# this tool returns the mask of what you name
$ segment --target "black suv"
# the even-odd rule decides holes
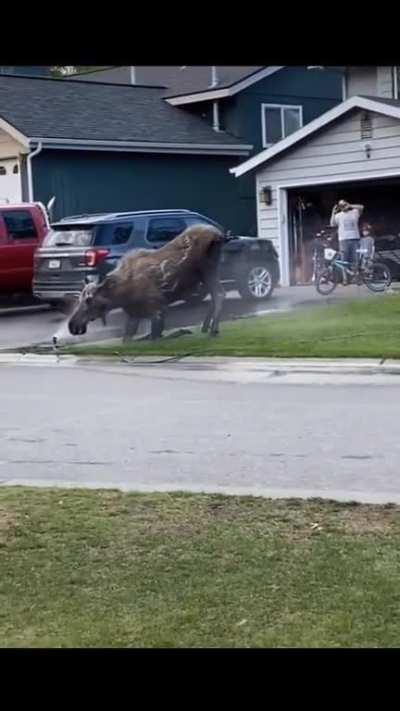
[[[52,224],[51,230],[35,254],[33,292],[36,297],[48,302],[56,304],[80,293],[86,281],[101,281],[109,270],[114,269],[122,256],[128,251],[142,248],[158,249],[190,226],[200,223],[214,225],[224,233],[224,229],[212,220],[190,210],[159,210],[124,213],[100,214],[72,216]],[[231,239],[224,245],[221,262],[221,280],[227,288],[237,288],[243,299],[258,300],[269,298],[280,277],[278,256],[270,240],[238,236]],[[190,303],[200,302],[206,295],[200,292],[192,295]]]

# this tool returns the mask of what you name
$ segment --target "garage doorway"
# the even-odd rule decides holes
[[[368,180],[288,189],[288,220],[290,284],[307,284],[311,282],[313,271],[312,257],[314,236],[322,229],[326,230],[336,237],[336,230],[331,229],[329,223],[333,205],[341,199],[364,205],[365,209],[361,219],[361,226],[365,222],[371,225],[377,251],[393,261],[394,266],[390,265],[394,279],[400,277],[400,177],[377,180]]]
[[[0,204],[7,204],[20,203],[22,200],[22,194],[20,168],[20,164],[18,158],[8,159],[0,159]]]

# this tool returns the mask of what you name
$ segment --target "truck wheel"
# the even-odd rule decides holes
[[[254,263],[247,265],[239,277],[237,285],[240,296],[245,300],[254,301],[266,300],[271,297],[274,289],[273,277],[268,263]]]

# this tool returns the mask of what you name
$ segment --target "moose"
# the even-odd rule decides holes
[[[69,331],[73,335],[81,335],[86,333],[88,322],[101,318],[105,325],[107,312],[121,307],[127,315],[123,341],[128,341],[136,334],[141,318],[151,319],[150,339],[156,339],[162,336],[165,324],[165,314],[169,304],[185,298],[192,293],[201,285],[210,293],[211,301],[202,326],[202,332],[215,336],[219,333],[219,321],[225,294],[218,274],[222,245],[227,238],[215,226],[199,224],[191,226],[158,250],[140,250],[127,253],[121,260],[116,268],[112,271],[98,284],[90,283],[84,287],[76,307],[68,322]]]

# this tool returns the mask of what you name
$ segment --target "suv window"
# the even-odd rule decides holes
[[[43,247],[52,247],[56,246],[65,247],[87,247],[91,245],[93,236],[93,232],[91,226],[85,226],[79,229],[75,229],[71,226],[62,227],[56,226],[52,228],[46,236],[43,242]]]
[[[171,217],[165,217],[163,218],[154,218],[150,220],[147,233],[147,241],[152,243],[157,242],[168,242],[174,238],[186,229],[186,225],[183,219]]]
[[[201,224],[208,225],[215,227],[224,233],[224,228],[222,227],[217,223],[210,219],[205,218],[201,216],[197,217],[196,216],[192,216],[186,219],[186,221],[188,226],[192,226],[197,224]]]
[[[13,239],[33,239],[37,238],[37,231],[30,212],[26,210],[10,210],[2,213],[9,235]]]
[[[130,240],[135,228],[134,222],[124,223],[119,223],[112,223],[100,225],[97,229],[95,241],[96,245],[119,245],[126,244]]]

